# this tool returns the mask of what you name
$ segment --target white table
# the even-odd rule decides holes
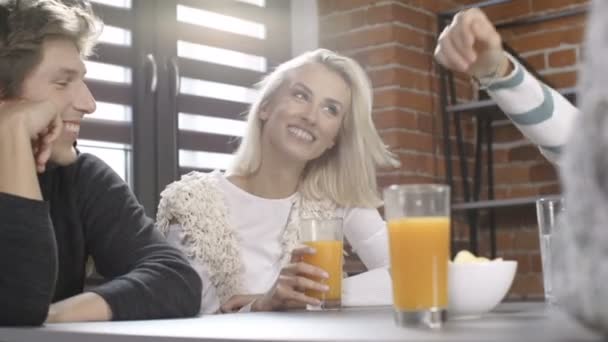
[[[510,341],[583,341],[602,340],[599,336],[585,328],[559,310],[548,310],[543,303],[504,303],[493,312],[478,318],[466,319],[451,319],[442,330],[433,331],[424,329],[402,328],[394,325],[391,307],[351,308],[333,312],[289,312],[232,314],[207,316],[189,319],[58,324],[51,324],[38,328],[0,328],[0,341],[22,342],[27,341],[60,342],[73,342],[80,341],[95,342],[110,341],[114,342],[135,341],[159,342],[196,341],[386,341],[449,341],[453,340]]]

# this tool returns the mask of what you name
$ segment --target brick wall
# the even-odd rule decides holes
[[[403,166],[398,170],[383,170],[379,175],[379,184],[383,186],[395,183],[443,182],[445,178],[439,97],[439,82],[432,56],[435,44],[437,26],[436,13],[476,1],[465,0],[319,0],[320,40],[322,46],[339,51],[353,57],[363,65],[371,79],[374,89],[374,120],[384,140],[400,158]],[[580,59],[585,17],[579,16],[501,30],[504,40],[515,48],[551,85],[559,88],[575,86],[577,63]],[[493,122],[496,198],[510,198],[559,192],[555,170],[540,154],[506,119]],[[542,279],[534,208],[529,206],[497,210],[497,246],[499,255],[519,262],[518,274],[510,294],[511,298],[540,298],[542,294]],[[494,23],[538,14],[555,13],[567,8],[586,4],[588,0],[515,0],[509,3],[495,6],[485,10]],[[473,169],[475,123],[473,115],[464,115],[463,127],[469,176]],[[460,74],[455,76],[458,101],[468,101],[476,96],[468,79]],[[460,245],[465,245],[468,240],[468,232],[462,216],[454,215],[454,229]],[[455,157],[452,161],[455,180],[454,201],[462,200],[460,168]],[[488,255],[488,234],[483,214],[479,254]],[[451,137],[453,152],[455,148],[454,130],[451,126]]]
[[[400,170],[386,170],[380,174],[379,179],[381,186],[394,183],[433,182],[438,180],[439,165],[436,154],[436,148],[441,141],[436,133],[438,105],[437,97],[438,83],[432,59],[436,33],[436,18],[435,13],[439,8],[437,4],[450,1],[424,1],[320,0],[319,4],[320,18],[320,41],[322,46],[340,51],[357,59],[366,69],[374,87],[374,120],[384,140],[399,157],[403,165]]]

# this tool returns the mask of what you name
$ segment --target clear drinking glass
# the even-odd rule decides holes
[[[396,323],[401,326],[416,325],[423,325],[434,328],[439,328],[446,319],[448,302],[448,267],[450,248],[450,187],[443,185],[426,184],[422,185],[394,185],[384,189],[384,201],[388,230],[393,296]]]
[[[557,226],[556,224],[558,215],[564,212],[565,210],[564,202],[562,198],[544,198],[537,200],[536,204],[538,225],[539,227],[539,236],[541,256],[544,290],[545,300],[550,304],[555,304],[556,300],[553,293],[552,274],[551,249],[551,243],[553,234]]]
[[[307,305],[307,310],[341,309],[342,285],[343,259],[343,243],[342,218],[333,218],[331,219],[304,219],[300,221],[299,234],[300,242],[314,248],[317,252],[313,255],[306,255],[302,258],[304,262],[321,268],[329,274],[329,279],[312,279],[328,285],[330,289],[326,292],[311,290],[306,290],[305,295],[319,299],[322,303],[318,306]]]

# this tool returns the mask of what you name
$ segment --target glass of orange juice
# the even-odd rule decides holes
[[[305,255],[302,261],[320,268],[329,274],[329,279],[312,279],[318,282],[323,283],[329,286],[329,290],[325,292],[310,290],[305,291],[306,295],[321,300],[321,305],[317,306],[307,305],[307,310],[341,309],[342,285],[343,257],[343,243],[342,218],[332,218],[330,219],[304,219],[300,221],[299,232],[299,238],[302,243],[315,249],[317,253],[310,255]]]
[[[395,319],[398,325],[404,326],[415,325],[422,325],[434,328],[441,327],[447,316],[448,292],[447,280],[450,245],[450,187],[445,185],[425,184],[421,185],[392,185],[384,190],[385,217],[387,221]]]

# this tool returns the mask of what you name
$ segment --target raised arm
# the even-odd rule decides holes
[[[501,37],[484,13],[476,7],[457,14],[450,25],[441,33],[435,52],[435,58],[442,65],[451,70],[468,74],[493,98],[509,118],[522,132],[529,139],[540,148],[542,153],[552,162],[557,162],[562,147],[567,140],[572,128],[573,122],[579,111],[559,93],[540,82],[503,50]]]

